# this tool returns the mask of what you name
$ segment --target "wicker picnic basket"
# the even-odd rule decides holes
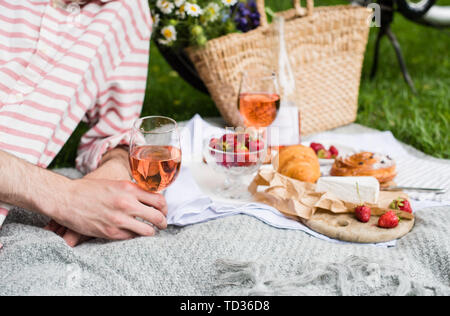
[[[314,0],[307,0],[307,8],[302,8],[299,0],[293,0],[294,9],[278,13],[286,19],[285,40],[296,83],[295,99],[302,115],[302,134],[306,135],[351,123],[356,119],[359,87],[363,60],[369,33],[368,21],[370,13],[366,8],[353,6],[314,7]],[[278,69],[275,45],[278,45],[278,31],[268,23],[264,8],[264,0],[257,0],[259,10],[261,14],[261,26],[255,30],[242,34],[231,34],[211,41],[203,48],[187,48],[187,52],[222,115],[229,125],[239,126],[243,123],[237,107],[239,89],[242,72],[249,69],[274,70]]]

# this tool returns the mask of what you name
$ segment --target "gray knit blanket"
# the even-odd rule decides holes
[[[67,247],[61,238],[41,228],[48,222],[46,218],[21,210],[13,210],[0,234],[4,247],[0,252],[0,295],[274,295],[450,295],[450,207],[418,211],[416,228],[399,242],[397,247],[388,249],[361,245],[331,243],[314,238],[302,232],[276,229],[248,216],[236,216],[182,228],[171,227],[154,238],[141,238],[124,242],[91,241],[74,249]]]

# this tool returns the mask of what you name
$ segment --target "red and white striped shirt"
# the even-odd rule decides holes
[[[139,117],[145,93],[152,22],[147,0],[93,0],[80,7],[74,3],[65,4],[60,0],[0,0],[0,149],[44,168],[48,166],[66,142],[82,119],[92,127],[82,138],[76,162],[79,169],[85,173],[95,169],[105,152],[120,145],[128,145],[129,131],[134,120]],[[0,206],[0,227],[8,211]]]

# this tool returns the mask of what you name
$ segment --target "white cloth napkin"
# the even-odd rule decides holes
[[[259,219],[267,224],[277,228],[299,230],[321,239],[338,243],[344,243],[317,233],[298,222],[287,218],[277,210],[264,204],[254,203],[242,203],[218,201],[213,199],[205,194],[196,182],[195,178],[189,166],[194,163],[202,160],[203,144],[211,135],[224,132],[223,129],[213,126],[204,121],[200,116],[196,115],[183,129],[181,133],[183,156],[183,166],[177,181],[166,191],[165,195],[169,205],[168,223],[172,225],[183,226],[199,223],[227,216],[242,214],[252,216]],[[365,149],[389,154],[396,159],[404,159],[409,156],[398,141],[388,132],[376,132],[362,135],[336,135],[332,133],[325,133],[317,135],[310,140],[319,140],[323,139],[359,149]],[[450,203],[442,202],[430,202],[426,201],[418,202],[413,201],[413,207],[417,210],[424,207],[444,205],[450,205]],[[376,244],[376,246],[387,247],[396,245],[395,241],[387,243]],[[415,183],[408,183],[410,187]],[[436,183],[437,187],[441,183]]]
[[[205,222],[223,217],[242,214],[254,217],[271,226],[282,229],[287,229],[303,231],[317,238],[336,243],[347,243],[336,240],[315,232],[297,221],[289,219],[283,215],[277,210],[267,205],[256,203],[230,203],[218,202],[205,195],[199,187],[196,182],[188,167],[183,167],[177,181],[164,193],[169,205],[168,220],[168,225],[185,226]],[[396,245],[396,241],[374,244],[375,246],[384,247],[392,247]]]

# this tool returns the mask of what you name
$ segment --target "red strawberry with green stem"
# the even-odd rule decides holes
[[[329,149],[330,155],[331,153],[332,158],[337,158],[339,156],[339,152],[337,148],[335,146],[331,146]]]
[[[395,200],[390,204],[390,208],[407,212],[412,214],[413,212],[410,202],[406,199],[402,198],[399,198]]]
[[[356,187],[359,199],[361,204],[355,208],[355,215],[358,220],[363,223],[366,223],[370,221],[371,215],[371,208],[363,204],[361,200],[359,189],[359,185],[360,184],[356,183]]]
[[[254,140],[256,141],[250,141],[249,148],[250,152],[256,152],[260,151],[264,149],[264,144],[263,142],[259,140]]]
[[[319,143],[314,143],[314,142],[310,144],[310,147],[314,150],[316,154],[320,151],[318,150],[323,150],[325,149],[323,145]]]
[[[330,159],[332,158],[332,154],[328,151],[325,149],[321,149],[317,152],[318,158],[323,159]]]
[[[219,143],[220,142],[219,139],[215,138],[213,138],[210,140],[209,147],[211,150],[211,155],[215,156],[215,150],[222,150],[222,149]]]
[[[238,133],[237,138],[238,143],[242,143],[243,144],[248,148],[249,148],[250,140],[250,135],[248,134],[239,134]]]
[[[233,134],[226,134],[222,136],[223,151],[226,152],[234,152],[235,149],[237,144],[237,135]]]
[[[367,206],[363,205],[360,205],[355,208],[355,213],[356,217],[360,222],[365,223],[369,222],[371,217],[371,208]]]
[[[243,166],[247,166],[247,165],[249,161],[249,150],[245,144],[243,143],[238,143],[236,151],[237,155],[235,156],[237,156],[236,161],[237,159],[237,165],[242,167]]]
[[[381,228],[383,228],[390,229],[395,228],[399,225],[400,219],[396,214],[394,211],[390,211],[381,216],[378,222],[378,226]]]

